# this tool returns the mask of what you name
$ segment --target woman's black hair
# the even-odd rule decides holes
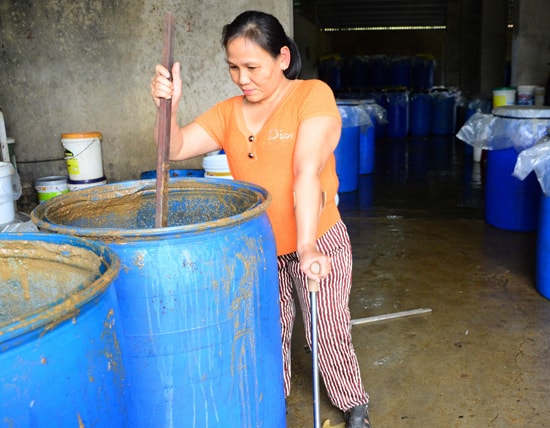
[[[291,38],[287,36],[280,22],[272,15],[258,11],[246,11],[237,16],[231,23],[224,26],[222,34],[222,43],[225,48],[231,40],[237,37],[243,37],[254,42],[270,54],[274,58],[278,57],[282,47],[287,46],[290,51],[290,63],[288,68],[283,72],[288,79],[298,79],[301,69],[301,60],[299,51],[297,45]]]

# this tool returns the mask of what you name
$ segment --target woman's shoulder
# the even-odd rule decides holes
[[[217,106],[220,106],[225,107],[237,105],[242,103],[243,96],[241,95],[237,95],[235,96],[231,96],[227,98],[220,100],[213,105]]]
[[[242,96],[234,96],[220,100],[215,103],[211,106],[209,110],[215,111],[221,114],[227,114],[232,112],[238,105],[242,104]]]
[[[324,82],[318,79],[307,79],[303,80],[299,80],[297,83],[297,89],[295,92],[297,97],[305,101],[308,100],[313,103],[322,102],[320,103],[335,102],[334,94],[331,88]]]
[[[297,80],[300,82],[300,87],[304,89],[305,90],[309,89],[310,90],[327,90],[332,92],[332,90],[324,81],[317,79],[312,78],[312,79]]]

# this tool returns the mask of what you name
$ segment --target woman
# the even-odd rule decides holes
[[[341,124],[340,116],[331,89],[320,80],[298,80],[301,64],[297,46],[285,33],[279,21],[271,15],[255,11],[247,11],[223,28],[222,40],[232,81],[241,89],[243,95],[222,101],[181,129],[177,122],[177,109],[182,93],[179,63],[174,63],[171,82],[169,70],[158,64],[151,85],[151,94],[158,107],[161,98],[172,99],[170,156],[171,160],[182,160],[224,148],[232,175],[236,179],[261,185],[270,191],[273,201],[266,211],[273,227],[277,248],[282,330],[285,396],[289,394],[291,334],[295,313],[293,286],[297,291],[306,328],[306,337],[310,338],[310,314],[307,278],[321,282],[318,303],[319,368],[332,403],[345,412],[348,428],[370,428],[368,417],[368,396],[363,388],[357,361],[351,340],[351,328],[348,302],[351,285],[351,248],[348,234],[335,203],[338,183],[333,152],[339,140]],[[320,272],[311,271],[314,264],[320,265]]]

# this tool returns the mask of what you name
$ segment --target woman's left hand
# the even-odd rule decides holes
[[[301,271],[305,273],[308,278],[319,282],[320,280],[329,275],[331,268],[331,258],[328,256],[320,252],[315,248],[309,248],[311,249],[302,250],[299,254]],[[320,269],[317,272],[314,267],[316,263]]]

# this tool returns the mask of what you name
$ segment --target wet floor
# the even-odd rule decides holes
[[[340,195],[340,207],[351,236],[354,252],[354,274],[350,308],[353,319],[366,318],[371,321],[353,326],[352,334],[366,389],[371,396],[370,415],[374,428],[421,427],[550,427],[550,301],[540,295],[535,286],[536,232],[517,232],[496,228],[486,223],[484,216],[484,156],[481,163],[473,162],[471,150],[453,137],[432,137],[428,139],[377,141],[375,172],[361,176],[359,190]],[[289,428],[312,427],[311,354],[307,352],[302,327],[298,320],[293,338],[293,378],[287,420]],[[334,427],[343,422],[341,412],[332,406],[321,386],[321,419]],[[430,309],[426,313],[379,321],[372,317],[423,308]]]

